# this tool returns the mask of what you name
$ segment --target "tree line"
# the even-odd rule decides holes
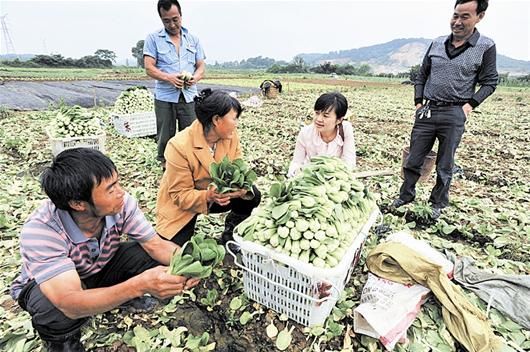
[[[60,54],[42,55],[37,55],[28,60],[24,61],[15,58],[14,60],[5,60],[0,62],[2,65],[14,67],[38,67],[61,68],[111,68],[116,59],[116,55],[113,51],[104,49],[98,49],[91,55],[84,56],[78,59],[66,58]]]
[[[306,64],[302,56],[297,56],[290,62],[282,61],[267,57],[258,56],[252,58],[220,63],[216,61],[211,67],[221,69],[262,69],[269,73],[311,73],[345,75],[366,76],[371,76],[408,79],[408,83],[414,82],[420,70],[420,65],[412,66],[407,72],[393,73],[373,73],[370,65],[362,64],[357,67],[350,64],[343,65],[326,62],[313,66]],[[116,60],[116,55],[113,51],[105,49],[98,49],[91,55],[84,56],[78,59],[66,58],[59,54],[43,55],[37,55],[30,59],[25,61],[17,59],[0,61],[1,65],[16,67],[87,68],[111,68]],[[508,73],[499,74],[499,83],[506,85],[521,85],[526,86],[530,84],[530,75],[510,77]],[[131,54],[136,60],[138,67],[144,67],[143,58],[143,52],[144,40],[139,40],[131,49]]]

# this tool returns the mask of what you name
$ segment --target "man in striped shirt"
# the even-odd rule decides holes
[[[425,158],[430,151],[437,138],[439,143],[436,164],[437,179],[429,200],[432,206],[432,218],[436,219],[441,215],[442,209],[449,205],[449,190],[452,178],[455,153],[464,131],[465,123],[471,111],[495,91],[498,80],[496,65],[496,47],[494,41],[479,33],[475,27],[484,17],[488,4],[488,0],[456,0],[453,16],[450,21],[452,35],[439,37],[432,42],[425,56],[415,83],[415,100],[416,108],[415,121],[411,136],[409,156],[403,168],[404,178],[399,197],[391,204],[393,209],[413,201],[415,197],[415,186],[420,176],[420,171]],[[481,87],[475,92],[477,83]]]
[[[178,246],[158,236],[139,208],[136,201],[121,188],[116,167],[110,159],[98,151],[86,148],[77,148],[64,151],[58,155],[42,175],[41,184],[49,198],[32,214],[22,228],[20,248],[22,263],[21,273],[12,284],[11,295],[32,317],[32,323],[49,351],[84,351],[80,338],[80,329],[90,316],[111,310],[129,301],[147,294],[160,298],[169,298],[196,285],[198,280],[167,274],[167,267],[174,252]],[[126,234],[131,242],[121,242],[120,237]]]

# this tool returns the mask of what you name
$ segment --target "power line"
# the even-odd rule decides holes
[[[0,16],[0,20],[2,31],[3,41],[5,49],[5,54],[9,54],[11,53],[15,55],[18,59],[18,55],[16,53],[14,45],[11,37],[9,33],[7,24],[5,20],[8,14],[4,14],[6,15]]]

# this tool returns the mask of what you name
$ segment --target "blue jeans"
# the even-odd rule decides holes
[[[404,174],[404,181],[401,187],[399,198],[407,202],[414,200],[415,196],[415,187],[420,175],[420,171],[425,158],[433,146],[437,138],[439,143],[436,162],[436,183],[431,193],[429,200],[433,207],[442,208],[448,206],[449,200],[449,190],[452,178],[452,174],[455,153],[465,129],[466,116],[461,106],[455,106],[437,107],[433,106],[431,109],[431,118],[424,117],[421,119],[416,115],[415,123],[411,134],[410,153],[403,168]]]

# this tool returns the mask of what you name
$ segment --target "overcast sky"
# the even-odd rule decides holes
[[[227,1],[181,0],[184,26],[199,37],[207,56],[207,62],[239,60],[260,55],[290,61],[296,54],[315,52],[321,53],[362,47],[386,42],[393,39],[419,37],[432,38],[449,33],[449,21],[454,5],[454,0],[385,0],[311,1],[253,1],[249,0]],[[131,64],[135,61],[130,54],[131,48],[149,33],[162,27],[156,9],[156,0],[64,1],[48,1],[0,0],[0,16],[6,15],[5,22],[16,52],[40,54],[59,53],[66,57],[76,58],[94,53],[98,49],[108,49],[114,51],[121,60],[129,59]],[[479,30],[496,41],[498,52],[516,59],[530,60],[530,0],[491,0],[485,19],[478,26]],[[6,53],[6,40],[2,30],[0,53]]]

